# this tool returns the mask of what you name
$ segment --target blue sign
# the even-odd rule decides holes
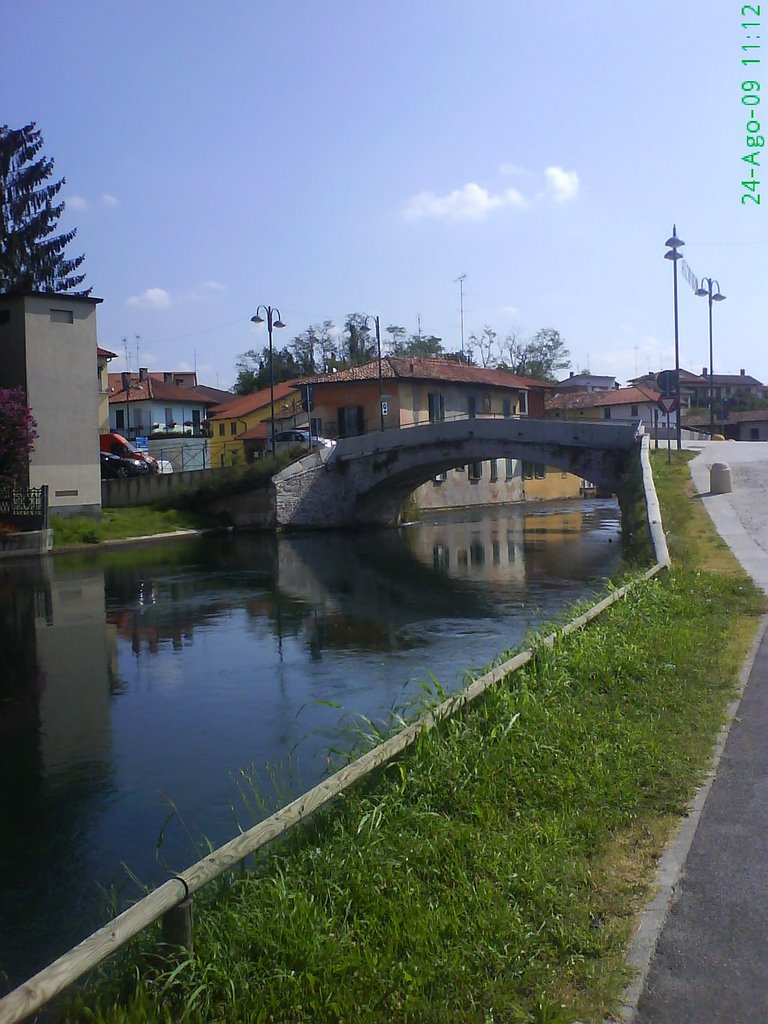
[[[144,451],[148,451],[148,436],[137,436],[134,440],[134,446],[139,449]]]

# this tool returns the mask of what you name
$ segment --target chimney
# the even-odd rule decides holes
[[[571,370],[569,375],[571,379],[575,374],[573,373],[575,372]]]
[[[121,374],[121,380],[122,390],[127,393],[128,393],[130,386],[130,382],[131,376],[130,372],[123,371]]]
[[[740,369],[740,374],[741,376],[745,376],[745,369]]]
[[[708,375],[708,369],[706,366],[702,368],[701,375],[703,377],[707,377]]]
[[[142,382],[146,381],[148,378],[148,369],[145,367],[139,369],[139,381]]]

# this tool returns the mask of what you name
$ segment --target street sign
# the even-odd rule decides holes
[[[664,413],[668,415],[677,409],[677,400],[675,396],[668,396],[662,395],[658,400],[657,404]]]
[[[136,436],[133,443],[136,448],[147,452],[149,447],[148,442],[148,436]]]
[[[657,376],[656,381],[656,385],[663,396],[677,395],[678,373],[676,370],[663,370]]]

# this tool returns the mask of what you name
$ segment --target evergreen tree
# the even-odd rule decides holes
[[[76,272],[85,259],[83,255],[70,259],[65,257],[65,250],[76,234],[76,229],[59,234],[54,234],[65,204],[54,201],[66,179],[50,181],[54,165],[53,160],[39,154],[43,146],[41,135],[34,122],[19,129],[12,129],[0,124],[0,292],[23,291],[71,292],[80,296],[89,296],[91,289],[75,291],[86,277]]]

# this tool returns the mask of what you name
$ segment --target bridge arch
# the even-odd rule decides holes
[[[623,479],[631,459],[639,452],[639,436],[637,424],[593,424],[504,418],[478,418],[431,423],[340,440],[330,454],[307,456],[275,477],[276,520],[282,526],[330,526],[395,523],[405,499],[414,489],[437,474],[466,464],[497,458],[509,458],[546,464],[589,480],[602,489],[621,494]]]

